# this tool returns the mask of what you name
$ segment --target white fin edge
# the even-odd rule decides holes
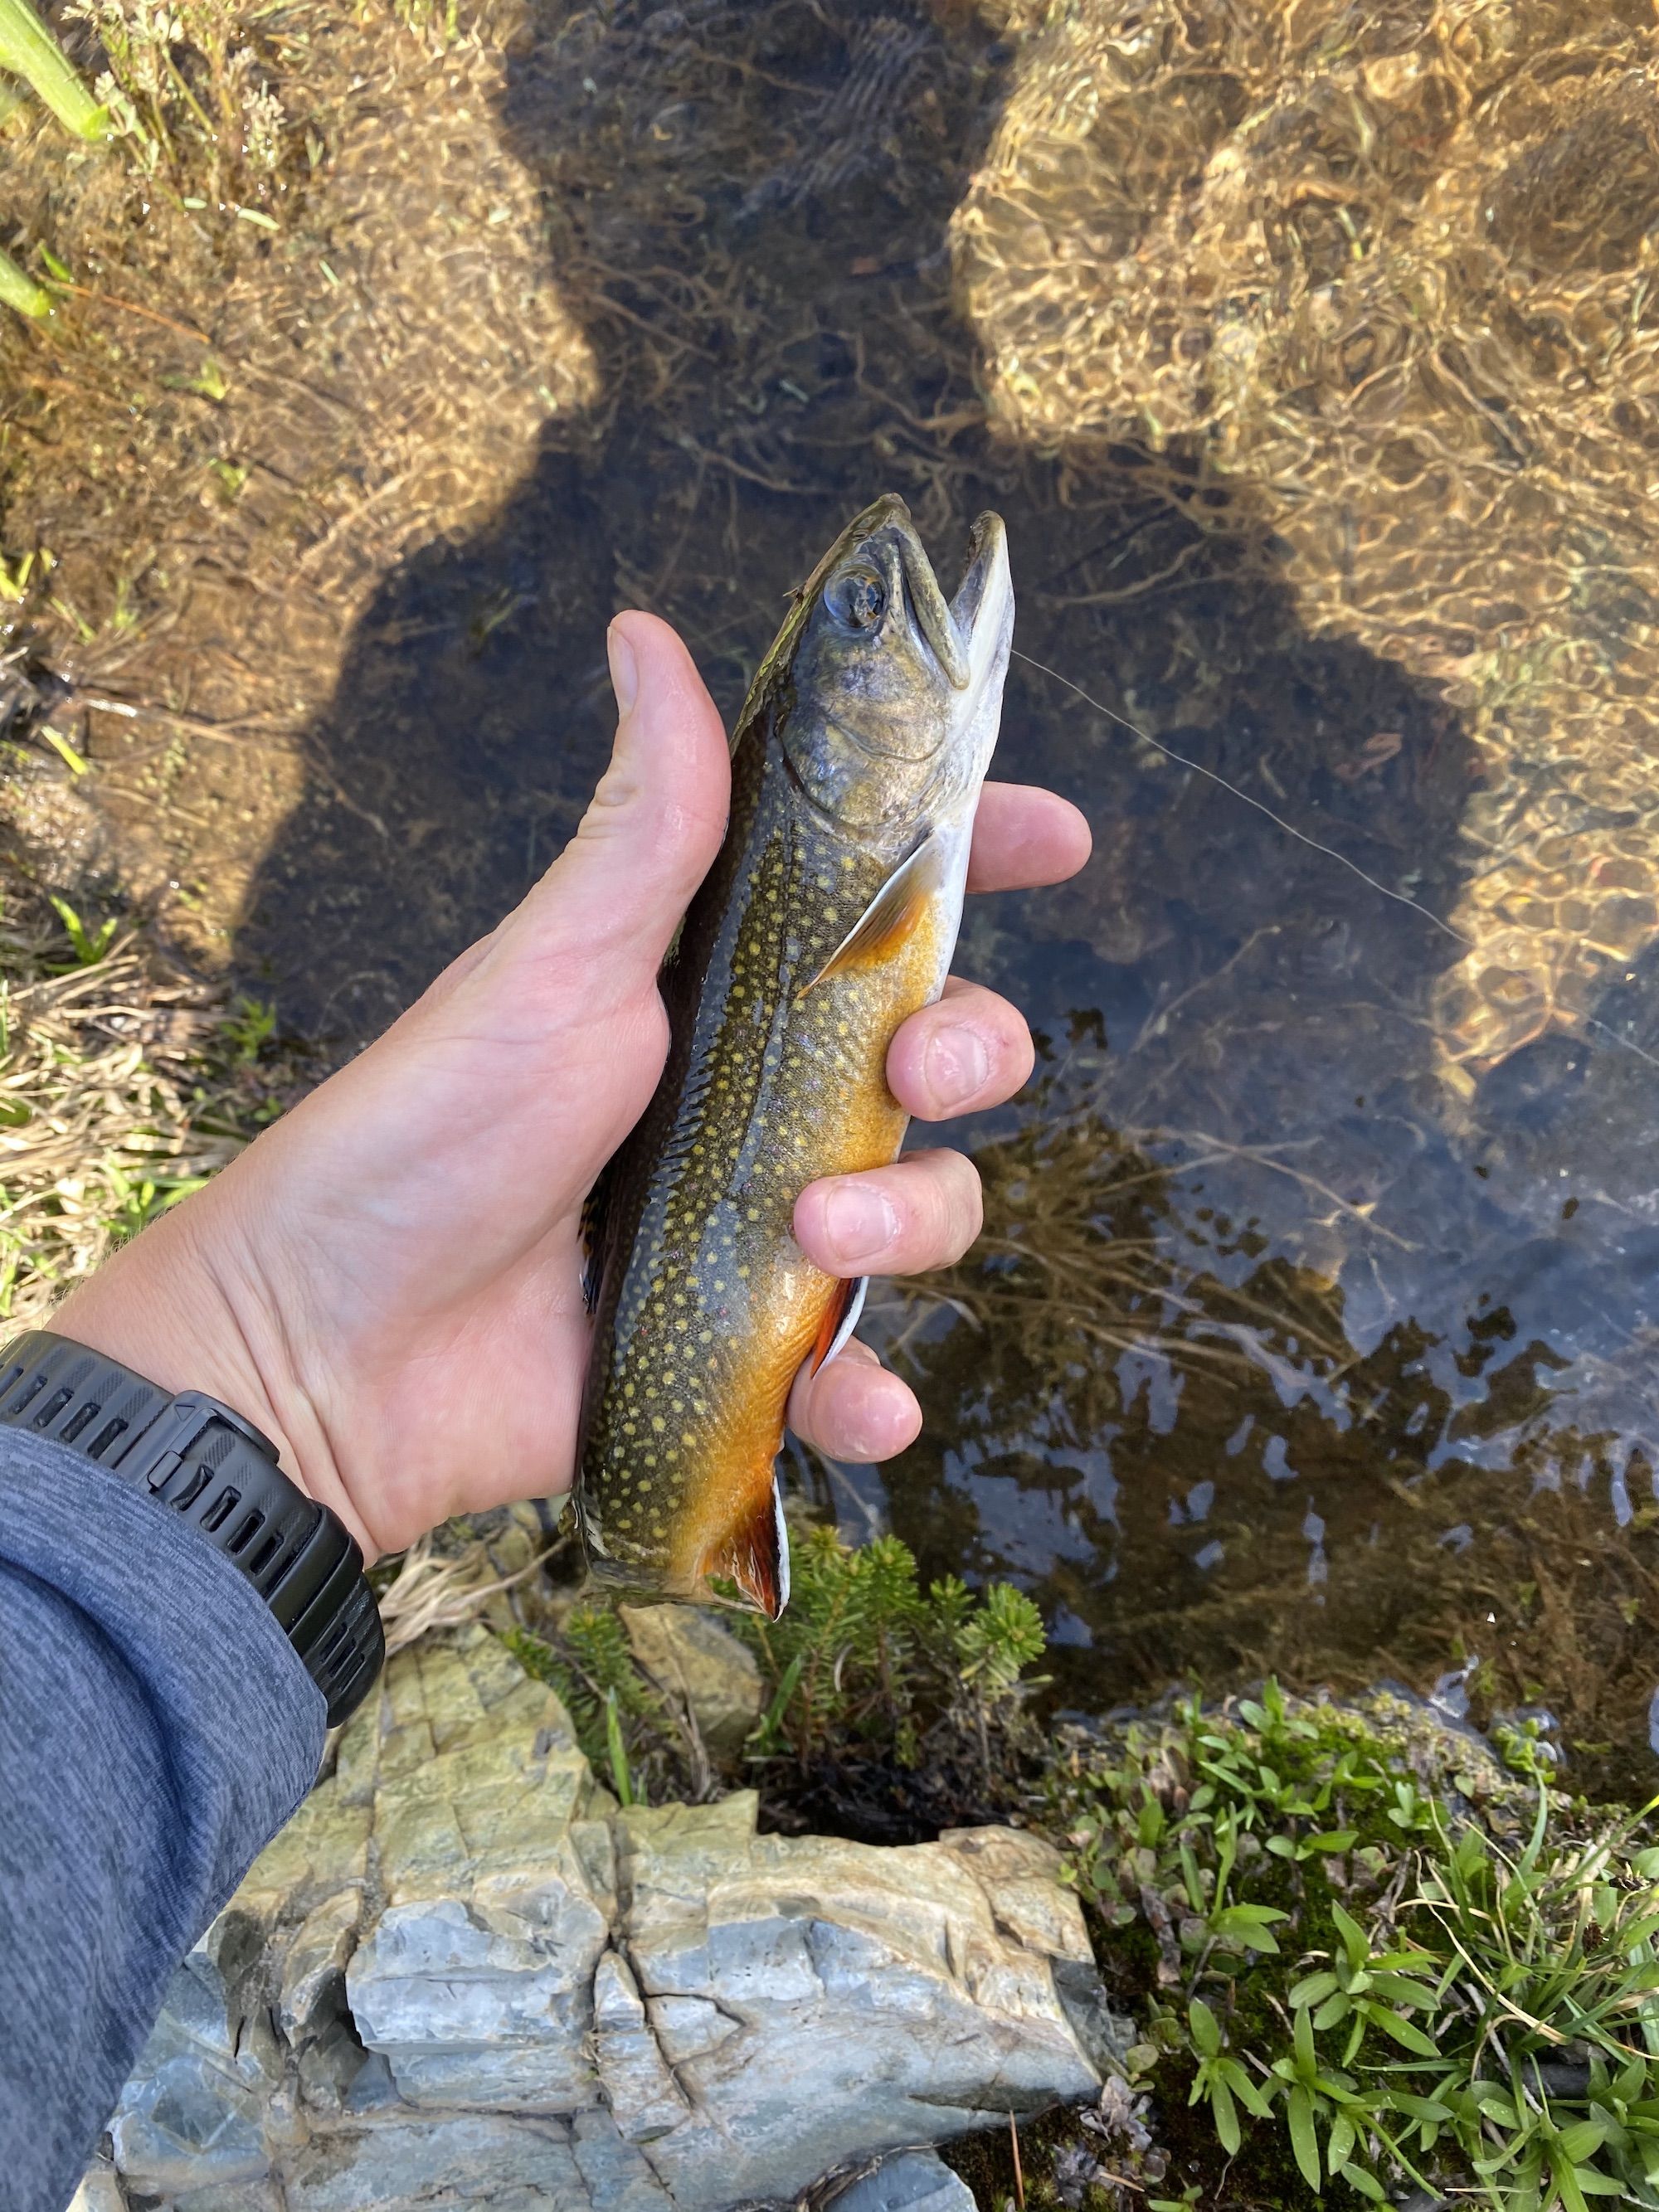
[[[870,1277],[855,1278],[847,1308],[835,1335],[829,1346],[813,1370],[814,1375],[819,1373],[840,1353],[852,1336],[863,1310],[869,1287]]]
[[[781,1486],[775,1474],[773,1486],[773,1496],[778,1553],[778,1587],[780,1615],[788,1604],[791,1592],[790,1547]]]

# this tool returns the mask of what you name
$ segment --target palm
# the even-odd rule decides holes
[[[171,1389],[206,1389],[264,1427],[311,1493],[337,1509],[368,1550],[398,1548],[451,1513],[561,1490],[569,1484],[590,1330],[581,1297],[580,1206],[600,1169],[643,1110],[662,1070],[668,1029],[655,978],[672,933],[720,842],[728,787],[726,744],[717,714],[684,648],[664,623],[635,614],[617,625],[640,681],[612,761],[574,842],[520,907],[457,962],[383,1037],[277,1123],[204,1191],[156,1223],[65,1303],[58,1326]],[[967,1162],[945,1150],[921,1152],[890,1170],[811,1185],[796,1208],[795,1233],[813,1262],[837,1274],[910,1272],[954,1259],[977,1231],[978,1185]],[[987,992],[954,984],[945,1000],[905,1024],[889,1054],[889,1082],[909,1112],[934,1119],[1008,1097],[1030,1072],[1030,1041],[1018,1012]],[[921,1418],[908,1390],[858,1346],[796,1388],[791,1421],[832,1455],[873,1460],[902,1448]],[[1077,812],[1048,793],[988,786],[976,827],[970,889],[1056,881],[1082,864],[1088,835]],[[889,1244],[854,1251],[835,1225],[838,1184],[875,1194],[896,1225]],[[972,1078],[952,1090],[939,1080],[952,1042],[971,1038]]]

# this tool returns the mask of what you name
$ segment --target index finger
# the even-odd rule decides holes
[[[967,886],[971,892],[1036,887],[1061,882],[1076,873],[1089,859],[1092,836],[1081,811],[1056,793],[1042,787],[989,781],[982,788],[975,822]]]

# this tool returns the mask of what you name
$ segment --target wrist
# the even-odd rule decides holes
[[[50,1317],[52,1330],[112,1358],[170,1393],[199,1390],[220,1401],[258,1429],[276,1446],[283,1470],[308,1497],[331,1508],[371,1561],[378,1549],[354,1511],[337,1474],[325,1431],[291,1369],[282,1331],[270,1318],[265,1289],[246,1262],[223,1186],[217,1182],[157,1218],[74,1290]]]

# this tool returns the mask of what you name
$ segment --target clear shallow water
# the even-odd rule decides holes
[[[1011,677],[999,772],[1057,785],[1090,813],[1097,857],[1075,886],[975,903],[958,964],[1018,999],[1042,1036],[1040,1079],[1017,1106],[963,1133],[988,1179],[987,1238],[948,1279],[878,1300],[871,1327],[922,1393],[926,1437],[886,1472],[795,1463],[799,1485],[852,1530],[896,1526],[933,1571],[1013,1575],[1044,1605],[1063,1698],[1106,1707],[1194,1674],[1215,1689],[1273,1667],[1296,1683],[1454,1680],[1474,1711],[1547,1705],[1585,1785],[1647,1790],[1659,1650],[1654,1455],[1659,1195],[1653,1137],[1659,969],[1643,906],[1650,815],[1638,713],[1651,633],[1633,508],[1601,447],[1583,443],[1578,480],[1526,429],[1539,390],[1442,337],[1371,426],[1410,278],[1331,118],[1352,69],[1376,146],[1415,149],[1399,204],[1449,191],[1461,122],[1419,66],[1425,30],[1410,9],[1313,53],[1205,47],[1201,13],[1073,9],[1045,44],[1010,10],[781,6],[532,11],[510,33],[500,123],[539,193],[548,265],[598,367],[592,403],[559,421],[492,521],[402,560],[351,628],[337,694],[306,733],[307,792],[260,870],[236,953],[292,1024],[348,1047],[373,1032],[532,880],[572,828],[609,743],[603,625],[618,604],[647,604],[680,623],[728,713],[781,614],[780,589],[878,489],[902,490],[947,571],[982,506],[1005,514],[1021,610],[1017,643],[1456,930],[1385,896],[1211,780],[1178,769],[1026,665]],[[1644,250],[1572,167],[1597,57],[1517,119],[1486,49],[1457,65],[1519,149],[1492,191],[1498,262],[1632,272]],[[1231,131],[1239,163],[1289,179],[1265,252],[1312,321],[1300,356],[1231,269],[1253,216],[1220,208],[1191,251],[1157,228],[1201,195]],[[1496,302],[1469,292],[1467,319],[1520,345]],[[1244,119],[1289,83],[1278,141]],[[1559,343],[1561,405],[1577,394],[1569,316]],[[1185,302],[1146,362],[1178,263]],[[1202,405],[1176,371],[1211,349]]]

